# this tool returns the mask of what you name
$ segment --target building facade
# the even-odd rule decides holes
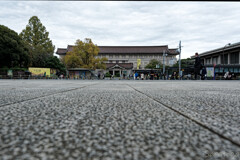
[[[235,75],[239,75],[240,73],[240,42],[232,44],[228,44],[223,47],[208,51],[199,54],[199,55],[202,61],[202,64],[207,67],[213,67],[214,69],[214,73],[218,75],[222,75],[226,72],[229,71],[233,73],[235,73]],[[191,57],[194,58],[194,56]]]
[[[175,57],[180,53],[178,53],[176,48],[174,49],[169,49],[167,44],[163,46],[98,46],[100,51],[99,52],[97,57],[101,58],[104,57],[108,58],[108,60],[106,63],[107,68],[106,71],[109,71],[111,75],[112,74],[114,75],[118,74],[122,75],[125,74],[126,76],[132,73],[132,70],[141,69],[145,69],[145,67],[152,59],[156,59],[162,62],[163,64],[163,53],[166,53],[165,60],[165,65],[167,65],[171,66],[177,62],[177,58]],[[67,52],[72,51],[74,46],[72,45],[68,45],[67,48],[58,48],[56,54],[58,54],[62,59],[66,54]],[[140,58],[141,63],[138,69],[137,66],[137,62]]]

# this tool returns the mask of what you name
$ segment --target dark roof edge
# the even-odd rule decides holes
[[[232,45],[222,47],[208,51],[204,52],[199,54],[200,58],[202,56],[213,54],[218,52],[222,52],[224,48],[224,51],[239,47],[240,47],[240,42],[236,42],[238,43],[230,44]]]
[[[133,47],[168,47],[168,45],[161,45],[159,46],[97,46],[100,47],[113,47],[111,48],[118,47],[130,47],[128,48]]]
[[[66,48],[56,48],[58,49],[62,49],[66,50]]]

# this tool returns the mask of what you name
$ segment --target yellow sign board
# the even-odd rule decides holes
[[[139,67],[141,64],[141,59],[137,59],[137,69],[139,69]]]
[[[29,67],[29,71],[33,74],[31,75],[38,76],[50,76],[50,68],[39,68]]]

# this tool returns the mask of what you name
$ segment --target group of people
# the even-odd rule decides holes
[[[206,76],[207,73],[206,68],[206,67],[202,65],[201,60],[198,54],[199,53],[195,53],[195,61],[194,70],[194,74],[195,76],[194,77],[196,81],[198,75],[200,75],[202,80],[204,80]],[[234,75],[235,74],[232,74],[229,70],[223,75],[225,76],[223,76],[225,80],[231,80]]]
[[[153,79],[158,80],[160,79],[160,75],[157,73],[146,73],[148,74],[141,73],[137,73],[137,72],[133,74],[134,81],[135,80],[155,80]]]
[[[229,71],[227,71],[224,75],[225,80],[232,80],[232,79],[234,75],[235,74],[233,74]]]
[[[103,79],[105,79],[105,75],[103,73],[102,77],[100,73],[98,73],[98,80],[102,78]]]

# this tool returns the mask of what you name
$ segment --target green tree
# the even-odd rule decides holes
[[[27,49],[24,44],[22,40],[18,34],[14,31],[5,26],[1,25],[0,26],[0,67],[9,67],[7,68],[16,67],[28,67],[29,63],[29,58],[28,54]]]
[[[81,66],[81,62],[80,57],[73,53],[68,52],[64,58],[64,62],[66,67],[69,68],[80,68]]]
[[[58,57],[54,56],[49,57],[46,61],[46,65],[43,67],[49,68],[53,68],[59,70],[61,72],[65,73],[66,70],[64,64],[60,61]]]
[[[161,68],[161,62],[155,59],[153,59],[151,60],[150,61],[145,67],[146,68],[152,69],[156,69],[156,65],[160,65]]]
[[[43,67],[46,65],[46,61],[49,57],[53,56],[54,51],[55,47],[49,37],[49,32],[47,32],[45,26],[44,27],[40,20],[37,16],[32,16],[29,20],[29,22],[25,29],[24,28],[20,34],[21,38],[22,38],[29,50],[29,54],[31,61],[31,66],[38,67]]]
[[[94,69],[106,69],[106,66],[104,62],[108,60],[107,58],[96,58],[97,54],[98,56],[99,48],[98,49],[97,45],[93,44],[92,40],[88,38],[86,38],[85,41],[77,40],[74,47],[73,46],[73,51],[67,53],[64,59],[65,64],[67,67],[68,68],[77,68],[75,67]]]
[[[188,67],[194,65],[194,60],[190,58],[186,58],[188,59],[181,59],[181,67]],[[178,59],[177,63],[174,64],[173,67],[179,67],[179,61]]]

